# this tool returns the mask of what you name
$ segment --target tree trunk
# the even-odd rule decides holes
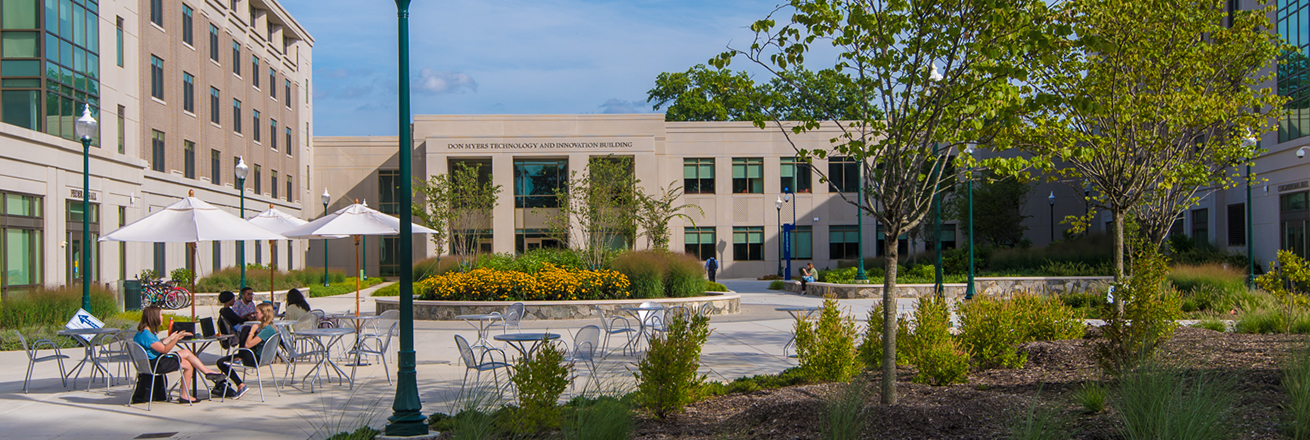
[[[883,286],[883,297],[884,319],[882,333],[883,350],[881,392],[881,400],[884,405],[893,405],[897,403],[896,384],[896,374],[897,370],[896,359],[897,313],[895,289],[896,285],[898,253],[899,229],[888,228],[884,242],[885,248],[885,278]]]
[[[1124,264],[1124,228],[1125,222],[1122,211],[1112,211],[1114,225],[1113,238],[1113,261],[1115,273],[1115,282],[1119,283],[1123,282],[1125,277]],[[1115,303],[1117,311],[1121,314],[1123,313],[1123,301],[1117,299]]]

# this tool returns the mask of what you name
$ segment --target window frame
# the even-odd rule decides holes
[[[715,194],[715,158],[684,158],[683,162],[684,178],[684,194]],[[703,171],[709,170],[709,176],[705,177]]]
[[[164,89],[164,60],[158,56],[151,54],[150,67],[151,88],[150,92],[152,97],[161,100],[165,100]]]
[[[712,227],[684,227],[684,252],[693,255],[698,259],[702,261],[707,260],[706,256],[713,257],[717,256],[716,247],[717,241],[716,228]],[[692,235],[696,237],[695,244],[691,240]],[[708,234],[709,240],[708,244],[704,240]]]
[[[234,122],[233,124],[234,132],[239,134],[242,133],[241,118],[241,101],[234,98],[233,101],[233,118]]]
[[[222,185],[221,173],[222,175],[222,154],[220,150],[210,148],[211,179],[211,183],[218,185]]]
[[[564,188],[568,178],[568,159],[530,158],[516,158],[513,162],[513,179],[515,208],[558,208],[559,204],[558,199],[553,192]],[[526,166],[556,166],[556,186],[550,190],[549,194],[542,193],[528,194],[527,181],[524,177],[526,172],[520,170]],[[537,188],[533,185],[532,191],[538,193]]]
[[[193,10],[188,4],[182,3],[182,42],[190,46],[194,46],[193,25]]]
[[[161,27],[164,25],[163,18],[163,0],[149,0],[149,21]]]
[[[764,231],[764,226],[733,226],[733,261],[764,261],[764,255],[763,251],[764,241],[763,237]],[[757,242],[751,242],[755,237],[759,237]],[[744,242],[739,242],[739,238],[744,238]]]
[[[151,148],[151,170],[159,172],[166,172],[166,158],[165,154],[166,144],[166,136],[164,132],[152,129]]]
[[[195,143],[189,140],[184,140],[184,177],[191,179],[196,179],[195,148]]]
[[[732,158],[732,194],[763,194],[764,182],[765,174],[763,168],[763,157],[752,157],[748,158]],[[752,170],[758,171],[758,176],[754,177],[750,176]],[[741,177],[737,176],[741,173]]]
[[[780,188],[792,188],[793,193],[802,194],[813,193],[813,166],[809,161],[796,157],[783,157],[780,161],[780,174],[779,176]],[[786,176],[790,172],[791,176]]]
[[[828,159],[828,174],[829,192],[836,193],[859,193],[859,161],[849,156],[835,156]],[[854,176],[850,175],[854,172]]]
[[[210,60],[216,63],[220,63],[219,40],[218,28],[212,24],[210,26],[210,34],[209,38],[210,44],[210,54],[209,56]]]
[[[241,53],[241,46],[240,42],[234,40],[232,44],[233,60],[233,74],[240,77],[241,73],[240,65]]]
[[[194,114],[195,110],[194,85],[195,76],[185,71],[183,73],[183,107],[184,111]]]

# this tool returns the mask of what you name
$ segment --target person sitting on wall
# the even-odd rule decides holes
[[[816,281],[816,270],[812,262],[811,262],[801,269],[801,294],[803,295],[807,293],[807,283]]]

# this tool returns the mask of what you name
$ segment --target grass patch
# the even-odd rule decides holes
[[[82,306],[82,290],[80,286],[62,286],[53,288],[42,287],[32,291],[14,294],[7,300],[0,302],[0,329],[11,329],[45,325],[57,325],[61,327],[69,321]],[[90,292],[90,314],[99,317],[111,316],[117,313],[118,309],[114,294],[98,286],[92,286]]]
[[[309,290],[310,297],[322,297],[339,295],[354,292],[356,288],[354,277],[339,283],[334,283],[329,286],[312,286]],[[382,278],[371,277],[360,281],[359,286],[361,290],[383,282]]]
[[[1075,393],[1073,397],[1076,403],[1088,413],[1095,414],[1105,411],[1108,405],[1109,393],[1105,386],[1097,382],[1085,382]]]
[[[861,378],[856,378],[850,382],[839,384],[836,390],[824,400],[824,417],[820,433],[820,440],[855,440],[861,438],[860,434],[864,426],[864,410],[867,397],[867,382]]]
[[[398,297],[400,293],[400,288],[401,284],[397,282],[378,289],[373,292],[371,296],[376,297]],[[421,291],[417,282],[414,282],[412,293],[417,297]]]
[[[705,284],[704,291],[709,292],[727,292],[730,290],[722,284],[705,280]]]
[[[1287,402],[1282,405],[1287,412],[1287,420],[1284,426],[1288,436],[1295,440],[1310,440],[1310,349],[1303,349],[1295,352],[1284,361],[1283,376],[1282,383],[1288,394]]]
[[[1215,319],[1210,319],[1208,320],[1203,320],[1196,324],[1195,327],[1202,328],[1214,331],[1221,332],[1227,332],[1227,322]]]
[[[784,281],[780,280],[772,280],[768,286],[768,290],[782,290],[786,287]]]
[[[1229,424],[1238,395],[1234,392],[1234,380],[1229,377],[1184,370],[1178,366],[1147,362],[1142,366],[1126,373],[1119,380],[1119,396],[1116,413],[1123,422],[1123,435],[1126,440],[1218,440],[1230,438]]]
[[[1063,417],[1058,408],[1047,405],[1040,405],[1040,390],[1038,396],[1034,397],[1024,412],[1016,415],[1015,419],[1011,424],[1008,438],[1014,440],[1055,440],[1068,438],[1069,434],[1065,427],[1067,420]]]

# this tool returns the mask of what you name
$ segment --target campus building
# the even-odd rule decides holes
[[[193,190],[196,197],[238,215],[239,195],[234,166],[240,156],[251,169],[245,183],[246,217],[272,206],[302,218],[301,200],[317,198],[308,193],[313,162],[310,87],[313,38],[274,0],[3,0],[0,4],[0,102],[0,230],[0,291],[6,294],[42,284],[53,285],[78,282],[84,266],[100,284],[134,278],[143,269],[152,268],[164,275],[187,264],[184,244],[94,243],[100,235],[166,207]],[[83,265],[82,220],[82,146],[73,133],[74,123],[86,105],[100,124],[90,149],[91,265]],[[246,262],[303,267],[304,242],[246,242]],[[237,264],[235,243],[200,243],[197,254],[199,274]]]

